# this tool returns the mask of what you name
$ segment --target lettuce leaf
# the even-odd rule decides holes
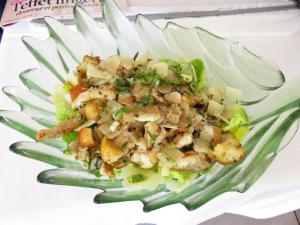
[[[139,183],[144,181],[148,179],[148,177],[142,174],[134,174],[127,178],[127,181],[132,184]]]
[[[249,129],[247,125],[249,123],[249,119],[247,114],[245,110],[243,108],[239,108],[235,110],[229,122],[223,129],[225,131],[230,131],[236,136],[234,137],[240,141],[244,138],[249,131]]]
[[[63,85],[63,89],[65,93],[69,93],[71,88],[72,88],[72,84],[69,82],[65,82]]]
[[[169,67],[169,69],[173,71],[175,74],[176,75],[180,75],[181,73],[181,64],[171,59],[163,58],[158,61],[162,62],[167,63]]]
[[[171,169],[169,172],[169,177],[179,182],[180,183],[185,183],[192,175],[193,177],[193,173],[184,171],[180,171],[174,170]]]
[[[246,126],[242,126],[238,128],[234,131],[233,132],[235,136],[235,137],[238,141],[242,141],[249,131],[249,128]]]
[[[72,132],[68,134],[64,136],[63,135],[63,140],[67,143],[69,144],[73,141],[77,140],[77,132]]]
[[[56,112],[56,118],[58,122],[69,120],[71,118],[77,115],[77,111],[73,109],[72,110],[71,103],[65,98],[63,89],[57,89],[53,95],[52,98],[53,103],[54,101]]]
[[[203,61],[201,59],[197,58],[198,59],[194,59],[191,61],[189,62],[192,64],[195,71],[195,76],[193,81],[192,82],[191,86],[192,90],[196,93],[200,93],[204,87],[206,82],[205,66]]]

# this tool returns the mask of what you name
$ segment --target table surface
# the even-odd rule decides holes
[[[299,162],[300,156],[300,136],[299,132],[289,146],[282,151],[274,161],[263,176],[245,193],[226,193],[211,201],[199,209],[189,212],[181,205],[174,205],[149,213],[143,213],[140,202],[99,205],[94,205],[92,201],[93,197],[98,191],[91,189],[45,185],[36,182],[36,176],[40,171],[50,168],[47,165],[15,155],[7,150],[11,143],[21,140],[29,140],[24,135],[0,125],[2,151],[0,151],[0,176],[3,182],[0,186],[0,224],[47,224],[106,224],[135,224],[142,223],[165,224],[182,224],[193,225],[226,212],[234,213],[257,218],[265,218],[274,216],[300,208],[300,166]],[[279,65],[288,80],[295,76],[300,74],[300,10],[290,10],[273,13],[248,14],[240,15],[204,18],[187,18],[172,20],[186,26],[200,26],[217,34],[237,40],[259,55]],[[40,27],[24,22],[8,28],[4,32],[2,44],[0,46],[0,86],[10,85],[22,86],[17,75],[24,69],[37,66],[36,62],[21,43],[20,37],[24,35],[30,35],[40,38],[48,37],[44,27]],[[14,103],[1,93],[0,98],[0,109],[19,110]],[[167,21],[159,20],[158,24],[163,25]]]

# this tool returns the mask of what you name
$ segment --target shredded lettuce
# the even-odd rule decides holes
[[[118,120],[122,118],[124,113],[128,112],[130,109],[127,107],[125,106],[120,108],[114,113],[114,117]]]
[[[249,119],[247,114],[245,110],[243,108],[239,108],[235,110],[229,122],[223,129],[225,131],[231,131],[240,142],[246,135],[249,131],[249,129],[247,125],[249,123]]]
[[[65,121],[77,115],[77,111],[73,109],[72,108],[70,102],[65,98],[63,89],[57,89],[52,97],[52,101],[54,102],[56,111],[56,118],[58,122]]]
[[[140,107],[144,107],[152,104],[153,103],[153,99],[152,95],[146,94],[148,95],[145,95],[143,96],[138,104]]]
[[[131,71],[131,75],[132,77],[140,79],[140,80],[142,84],[147,86],[154,87],[159,86],[160,84],[163,80],[162,76],[154,69],[152,69],[150,70],[145,72],[137,70],[133,70]]]
[[[240,127],[234,131],[233,132],[235,136],[235,137],[238,141],[242,141],[249,131],[249,128],[246,126],[242,126]]]
[[[68,134],[64,136],[63,135],[63,140],[67,143],[69,144],[70,143],[73,141],[77,140],[77,132],[72,132]]]
[[[196,93],[200,93],[200,91],[204,88],[206,81],[205,67],[204,63],[201,59],[197,58],[198,59],[194,59],[191,61],[189,62],[192,64],[195,71],[195,76],[193,81],[192,82],[191,86],[192,90]]]
[[[191,178],[194,174],[190,172],[182,171],[172,170],[172,168],[169,172],[169,177],[179,182],[180,183],[184,183]]]
[[[249,121],[248,116],[246,112],[243,108],[239,108],[235,110],[232,117],[231,118],[227,126],[224,127],[224,131],[231,131],[240,127],[248,123]]]
[[[119,78],[115,80],[115,84],[117,88],[119,94],[121,94],[128,93],[130,89],[130,84],[127,80],[123,79],[119,79]]]
[[[200,93],[200,91],[204,88],[206,79],[204,62],[201,59],[197,58],[187,63],[183,63],[181,64],[173,60],[164,58],[159,60],[161,61],[159,62],[164,62],[168,64],[170,70],[172,70],[176,75],[180,76],[181,81],[189,83],[191,83],[191,87],[194,92],[196,93]]]
[[[142,182],[148,179],[148,177],[142,174],[134,174],[127,178],[128,183],[129,183],[133,184]]]
[[[70,89],[72,88],[72,84],[69,82],[65,82],[63,86],[63,89],[65,93],[69,93]]]
[[[175,74],[176,75],[180,75],[181,73],[181,64],[173,60],[165,58],[163,58],[158,61],[162,62],[167,63],[169,67],[169,69],[173,71]]]
[[[180,76],[181,76],[182,80],[188,83],[192,82],[193,80],[195,71],[192,65],[193,64],[187,63],[183,64],[182,63],[182,68]]]
[[[72,150],[69,145],[72,141],[76,141],[77,139],[77,132],[72,132],[62,137],[63,140],[68,144],[66,150],[65,148],[64,153],[70,155],[72,154]]]

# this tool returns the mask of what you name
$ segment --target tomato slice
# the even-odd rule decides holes
[[[71,97],[71,99],[72,101],[77,98],[79,94],[88,90],[88,86],[85,84],[79,84],[71,88],[69,92]]]

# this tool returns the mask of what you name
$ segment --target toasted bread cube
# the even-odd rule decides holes
[[[79,130],[78,135],[78,142],[81,147],[93,147],[95,146],[95,142],[93,136],[92,129],[90,128],[83,128]]]
[[[91,120],[98,121],[100,118],[100,108],[101,110],[99,102],[96,100],[92,100],[88,102],[83,108],[84,113],[87,119],[87,120]]]
[[[96,56],[95,57],[87,55],[85,55],[83,59],[84,64],[85,63],[94,64],[92,65],[97,65],[99,64],[101,60],[100,61],[100,57]]]
[[[110,164],[115,162],[121,158],[124,154],[124,152],[112,142],[113,141],[106,137],[103,137],[101,142],[100,149],[100,155],[103,161],[106,162]]]
[[[232,138],[229,138],[224,142],[215,146],[213,151],[210,151],[208,155],[209,158],[218,162],[221,164],[225,165],[234,163],[240,161],[244,155],[244,150],[241,146],[238,141]]]

